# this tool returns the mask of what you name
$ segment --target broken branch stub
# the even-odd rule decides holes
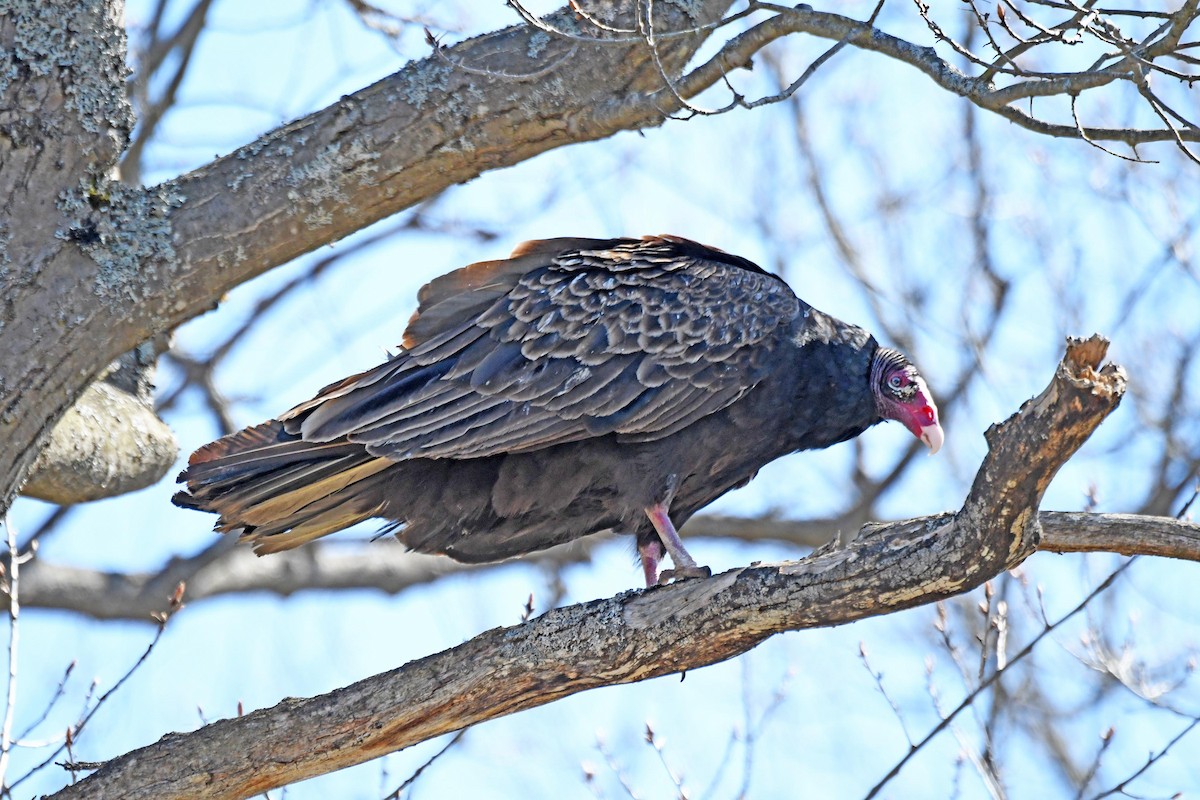
[[[998,572],[1015,566],[1037,549],[1040,536],[1037,511],[1044,493],[1059,468],[1071,458],[1099,425],[1119,405],[1128,384],[1124,370],[1116,365],[1103,363],[1110,342],[1096,333],[1086,339],[1068,337],[1065,353],[1049,385],[1041,394],[1025,402],[1015,415],[990,427],[984,435],[990,447],[955,523],[980,527],[985,570]]]

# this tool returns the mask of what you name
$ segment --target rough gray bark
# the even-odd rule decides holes
[[[78,241],[101,235],[97,230],[63,224],[65,206],[104,204],[103,177],[125,147],[134,120],[124,95],[125,43],[121,5],[116,2],[49,0],[37,3],[6,3],[0,21],[0,47],[10,65],[0,76],[0,292],[0,510],[5,509],[50,429],[98,372],[127,347],[104,353],[103,327],[93,324],[102,301],[111,315],[118,313],[129,298],[88,279],[95,277],[95,266],[81,263]]]
[[[1041,534],[1037,506],[1052,477],[1120,401],[1126,386],[1122,370],[1101,363],[1108,343],[1095,337],[1085,341],[1072,340],[1049,387],[1006,421],[988,430],[989,452],[960,511],[939,517],[871,527],[844,549],[829,549],[797,562],[751,566],[701,580],[693,580],[560,609],[517,626],[488,631],[459,646],[316,698],[286,700],[275,707],[211,724],[193,733],[168,735],[156,743],[112,760],[90,777],[56,794],[54,798],[240,798],[358,763],[490,718],[541,705],[590,688],[636,681],[702,667],[741,654],[778,632],[839,624],[907,608],[966,591],[1020,563],[1036,549]]]

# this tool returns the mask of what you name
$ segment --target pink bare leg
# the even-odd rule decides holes
[[[658,584],[666,583],[672,580],[693,577],[711,577],[711,569],[706,566],[698,566],[694,559],[688,554],[676,530],[669,517],[666,505],[660,502],[646,509],[646,513],[658,534],[661,541],[673,563],[675,569],[663,571],[658,577]]]
[[[651,540],[638,543],[638,550],[647,587],[652,587],[658,585],[658,567],[659,563],[666,553],[660,540]]]

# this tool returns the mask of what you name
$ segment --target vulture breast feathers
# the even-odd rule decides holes
[[[422,288],[399,353],[382,365],[334,384],[277,419],[218,440],[192,454],[176,503],[219,513],[218,530],[238,531],[262,553],[285,549],[373,516],[389,519],[408,546],[471,561],[497,560],[610,528],[636,533],[648,583],[656,582],[658,560],[670,553],[678,576],[702,574],[683,550],[667,512],[676,501],[676,520],[750,478],[762,464],[790,450],[827,446],[887,417],[898,418],[935,450],[942,436],[925,382],[901,354],[878,347],[867,333],[811,309],[782,281],[749,261],[684,239],[666,236],[616,240],[556,239],[524,243],[508,259],[477,263],[437,278]],[[717,421],[737,409],[777,418],[769,443]],[[822,397],[838,406],[829,425],[813,418],[813,408],[788,409]],[[917,407],[913,422],[891,412],[880,392]],[[808,400],[800,396],[813,380],[820,384]],[[753,443],[719,441],[730,435]]]

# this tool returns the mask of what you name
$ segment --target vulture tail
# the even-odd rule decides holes
[[[177,480],[187,486],[173,497],[175,505],[219,514],[215,530],[238,533],[241,540],[251,543],[258,555],[287,550],[380,514],[384,499],[383,483],[394,461],[370,455],[363,445],[342,440],[320,443],[305,442],[298,435],[285,432],[282,422],[271,421],[222,438],[196,451]]]

